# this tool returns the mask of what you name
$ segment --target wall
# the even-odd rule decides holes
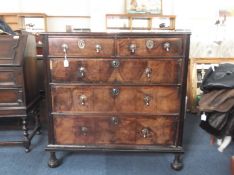
[[[170,15],[176,15],[176,28],[188,29],[192,30],[190,56],[193,57],[232,57],[234,54],[232,47],[234,43],[234,37],[233,32],[234,26],[232,25],[234,22],[233,18],[228,18],[224,25],[214,25],[218,18],[219,20],[218,11],[220,7],[226,5],[225,2],[230,2],[227,0],[226,1],[220,0],[207,1],[201,0],[163,0],[163,14]],[[125,0],[61,0],[57,1],[41,0],[7,0],[0,7],[0,12],[38,12],[53,16],[54,15],[59,15],[90,16],[90,20],[85,22],[81,20],[69,20],[66,22],[72,25],[74,24],[78,26],[86,26],[90,25],[92,31],[100,32],[105,31],[105,14],[110,13],[124,13],[125,4]],[[48,26],[51,31],[57,31],[55,30],[65,31],[65,27],[62,28],[60,23],[63,19],[50,19],[50,25]]]

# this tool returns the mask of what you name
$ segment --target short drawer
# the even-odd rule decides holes
[[[0,86],[22,86],[23,84],[22,74],[22,70],[19,69],[21,68],[7,67],[0,67]]]
[[[65,53],[63,52],[66,51],[68,57],[74,56],[79,57],[104,57],[113,56],[114,54],[114,39],[108,38],[89,38],[69,37],[51,37],[48,39],[49,45],[49,56],[59,56],[64,57]]]
[[[169,116],[54,116],[54,130],[55,140],[56,144],[74,145],[75,144],[90,144],[94,145],[107,144],[115,144],[150,145],[173,145],[175,141],[176,129],[177,125],[175,117]]]
[[[63,59],[55,58],[56,59],[51,59],[50,64],[52,82],[67,82],[96,83],[131,83],[136,84],[143,83],[159,83],[176,84],[180,83],[180,79],[181,61],[183,60],[177,59],[139,59],[74,59],[69,59],[69,67],[64,67]]]
[[[0,107],[3,106],[19,106],[23,105],[23,92],[21,88],[0,88]]]
[[[176,56],[175,57],[183,56],[183,39],[181,38],[124,38],[122,39],[118,39],[117,42],[117,55],[122,57],[125,56],[132,56],[147,57],[145,56],[155,57],[159,56],[159,57],[163,56],[168,57]]]
[[[109,113],[117,112],[128,113],[136,112],[139,113],[155,113],[159,114],[164,113],[178,113],[180,108],[179,88],[175,86],[174,87],[152,86],[91,86],[79,86],[68,85],[64,86],[52,86],[51,92],[52,98],[52,112],[69,113],[89,113]]]

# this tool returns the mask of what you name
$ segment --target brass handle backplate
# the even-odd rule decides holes
[[[130,53],[134,54],[136,51],[136,47],[137,49],[136,44],[131,44],[130,43],[129,48]]]
[[[112,67],[114,68],[118,68],[120,65],[120,61],[118,60],[113,60],[111,63]]]
[[[102,46],[100,44],[96,44],[95,49],[96,47],[96,52],[98,53],[102,50]]]
[[[119,88],[113,88],[112,91],[112,95],[115,96],[119,95],[120,92]]]
[[[151,97],[147,95],[145,96],[144,97],[144,102],[146,106],[150,106]]]
[[[115,117],[111,117],[111,123],[114,125],[118,125],[119,124],[119,120],[118,117],[114,116]]]
[[[88,128],[84,126],[81,126],[80,129],[80,131],[83,136],[87,136],[88,132]]]
[[[169,42],[165,42],[163,45],[163,47],[168,53],[170,51],[171,45]]]
[[[141,130],[141,134],[143,138],[148,138],[151,134],[151,132],[149,128],[144,128]]]
[[[147,78],[151,78],[152,72],[152,68],[148,67],[145,69],[145,74]]]
[[[85,95],[81,95],[79,99],[80,100],[80,104],[83,106],[84,106],[87,100],[87,97]]]
[[[85,73],[86,71],[85,67],[81,66],[78,70],[78,77],[81,78],[85,77]]]

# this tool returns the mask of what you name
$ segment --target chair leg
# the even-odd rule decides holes
[[[29,146],[30,148],[30,143],[28,129],[28,125],[26,117],[22,119],[22,127],[24,138],[24,144],[23,142],[25,149],[25,151],[26,153],[30,151]]]

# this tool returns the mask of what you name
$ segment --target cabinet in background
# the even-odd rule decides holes
[[[25,147],[25,151],[28,152],[30,148],[31,140],[36,133],[41,131],[40,130],[39,109],[41,97],[39,90],[38,71],[36,56],[36,44],[34,35],[30,34],[25,34],[23,33],[18,36],[8,35],[1,35],[0,38],[0,119],[10,119],[14,120],[16,118],[22,120],[22,132],[23,138],[19,141],[1,141],[0,145],[22,145]],[[34,120],[35,126],[31,132],[29,132],[29,120]]]
[[[175,24],[176,16],[172,15],[162,15],[144,14],[106,14],[106,30],[174,30],[175,28]]]
[[[17,30],[24,30],[30,32],[36,33],[37,32],[43,32],[47,31],[47,25],[46,18],[46,14],[42,13],[0,13],[0,18],[2,18],[14,31]]]
[[[225,63],[234,63],[234,58],[192,58],[188,61],[190,61],[189,66],[188,87],[187,93],[188,97],[188,110],[192,112],[198,112],[198,110],[197,108],[200,97],[203,92],[200,89],[200,85],[205,74],[208,69],[212,66],[217,66],[218,64]]]

